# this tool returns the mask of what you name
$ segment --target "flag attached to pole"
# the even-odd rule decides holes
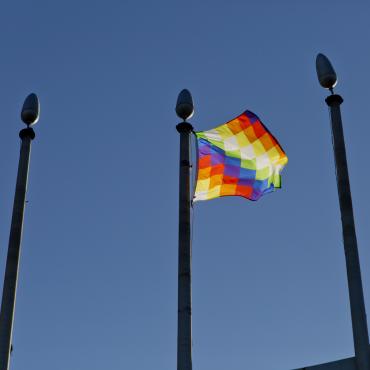
[[[251,200],[257,200],[263,195],[281,187],[280,173],[289,160],[278,142],[255,114],[246,110],[244,113],[232,120],[214,129],[195,133],[198,146],[198,170],[194,201],[211,199],[223,196],[241,196]]]

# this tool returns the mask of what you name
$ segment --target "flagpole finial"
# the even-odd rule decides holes
[[[335,71],[331,63],[328,58],[324,55],[320,53],[319,53],[316,58],[316,69],[319,82],[321,86],[325,88],[330,90],[333,94],[333,88],[336,86],[337,82],[337,76]]]
[[[27,97],[24,102],[21,112],[21,118],[24,123],[29,127],[35,124],[38,120],[39,119],[40,107],[39,101],[37,95],[33,93],[32,93],[27,96]]]
[[[177,115],[185,121],[193,116],[194,110],[194,108],[192,96],[189,90],[185,89],[184,89],[179,93],[176,106],[176,111]]]

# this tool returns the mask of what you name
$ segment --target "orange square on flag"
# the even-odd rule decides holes
[[[237,185],[225,184],[224,183],[221,187],[221,189],[220,196],[235,195]]]
[[[214,187],[218,186],[222,184],[223,175],[221,174],[219,175],[215,175],[210,178],[210,183],[209,187],[210,189]]]
[[[263,145],[266,150],[267,151],[273,147],[274,145],[274,144],[271,139],[271,135],[270,135],[267,133],[265,133],[261,138],[260,136],[260,141]]]
[[[228,123],[227,124],[227,125],[231,132],[235,135],[241,131],[242,131],[242,129],[238,120],[236,119]]]
[[[257,140],[257,137],[254,131],[253,126],[252,127],[251,125],[247,127],[244,131],[249,141],[252,143]]]
[[[204,180],[209,178],[211,174],[212,167],[207,167],[205,168],[200,168],[198,171],[198,179],[200,180]]]

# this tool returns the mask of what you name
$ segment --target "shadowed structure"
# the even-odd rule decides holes
[[[328,96],[325,100],[330,110],[333,148],[335,161],[337,185],[340,207],[344,249],[345,255],[351,314],[355,356],[350,358],[319,365],[304,368],[298,370],[370,370],[369,351],[369,341],[365,307],[358,250],[353,211],[344,139],[340,107],[343,101],[342,97],[334,93],[333,89],[337,83],[337,76],[334,69],[329,60],[324,54],[317,54],[316,67],[318,79],[321,86],[331,91],[332,95]]]
[[[27,185],[31,145],[31,141],[36,137],[34,131],[30,126],[37,122],[39,115],[39,103],[36,94],[30,94],[26,99],[24,103],[21,115],[22,119],[27,126],[27,128],[20,131],[21,144],[20,155],[17,178],[12,217],[6,266],[3,289],[0,318],[0,370],[9,370],[9,359],[11,351],[12,335],[17,284],[21,242]]]
[[[193,112],[193,103],[191,95],[188,90],[181,90],[177,101],[176,110],[177,115],[184,120],[176,126],[177,130],[180,134],[179,193],[179,253],[178,276],[178,327],[177,350],[177,370],[192,370],[192,338],[191,285],[191,207],[190,184],[190,172],[191,168],[190,159],[190,138],[193,128],[186,120],[192,116]]]

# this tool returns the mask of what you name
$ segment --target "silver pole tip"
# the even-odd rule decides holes
[[[38,120],[39,119],[40,107],[39,101],[37,95],[33,93],[32,93],[27,96],[27,97],[24,102],[21,113],[21,118],[24,123],[28,126],[31,126],[35,124]]]
[[[183,119],[184,121],[193,116],[194,110],[193,100],[190,91],[186,89],[184,89],[179,93],[176,106],[176,112],[178,116],[179,117]]]
[[[328,58],[324,55],[320,53],[319,53],[316,58],[316,69],[319,82],[321,86],[327,89],[331,89],[336,86],[337,82],[337,76],[335,71],[333,67]]]

